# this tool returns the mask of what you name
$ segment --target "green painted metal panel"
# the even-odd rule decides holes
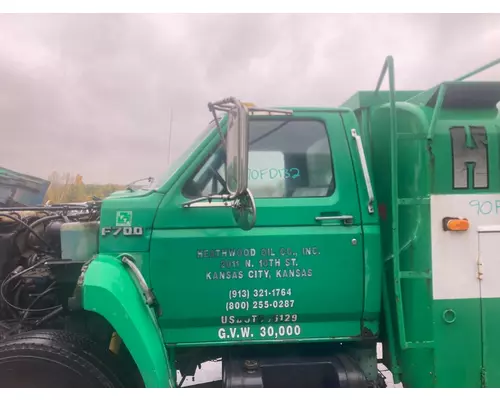
[[[314,341],[341,338],[353,339],[360,336],[363,307],[363,291],[362,246],[360,226],[345,227],[341,226],[286,228],[275,227],[255,228],[248,233],[235,229],[229,237],[223,229],[204,229],[166,230],[156,233],[152,242],[152,269],[153,286],[161,304],[171,304],[163,313],[159,320],[166,342],[172,344],[226,344],[230,342],[272,342],[278,339],[282,341],[293,339]],[[217,257],[211,252],[218,250],[223,254],[226,250],[243,249],[248,255]],[[317,254],[307,256],[302,253],[312,248]],[[172,256],[170,261],[164,260],[164,253]],[[351,243],[354,238],[359,242],[355,247]],[[201,308],[198,299],[203,299]],[[182,261],[176,255],[183,255]]]
[[[135,235],[113,234],[114,231],[104,235],[101,234],[99,240],[99,249],[100,253],[145,252],[149,251],[150,241],[153,223],[157,209],[164,196],[163,194],[150,190],[138,190],[136,191],[126,191],[115,194],[103,202],[101,219],[100,224],[101,230],[107,228],[113,227],[122,228],[140,227],[144,232],[140,235]],[[119,218],[122,213],[128,213],[130,221],[121,225]]]
[[[153,309],[146,305],[134,279],[125,266],[116,258],[104,255],[100,255],[87,266],[83,282],[83,303],[84,309],[100,314],[110,323],[124,342],[137,365],[145,383],[146,387],[175,387],[175,376],[163,340]]]
[[[485,387],[500,388],[500,370],[499,366],[500,354],[500,342],[498,338],[500,338],[500,322],[498,317],[500,305],[500,298],[481,298],[482,318],[483,344],[483,367],[485,371]]]
[[[435,300],[434,305],[435,341],[435,362],[436,387],[445,387],[477,388],[481,386],[482,350],[481,323],[481,303],[478,290],[477,299]]]
[[[342,103],[342,107],[354,110],[362,108],[368,108],[381,105],[386,104],[389,100],[390,91],[380,91],[376,93],[373,91],[359,91],[344,102]],[[417,90],[418,91],[398,91],[395,93],[396,97],[396,101],[405,101],[414,96],[415,96],[422,92]]]

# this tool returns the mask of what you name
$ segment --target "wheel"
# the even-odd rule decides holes
[[[90,388],[123,387],[114,370],[114,362],[109,351],[101,348],[85,336],[65,331],[37,330],[14,336],[0,343],[0,387],[23,388]]]

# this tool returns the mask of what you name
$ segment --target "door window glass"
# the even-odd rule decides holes
[[[260,118],[250,120],[248,179],[248,185],[255,198],[320,197],[330,196],[335,190],[334,174],[330,146],[325,126],[322,122],[317,120],[279,119]],[[184,189],[184,194],[188,197],[198,197],[210,195],[228,193],[225,189],[225,149],[220,145],[216,150],[198,169],[193,178],[188,181]]]

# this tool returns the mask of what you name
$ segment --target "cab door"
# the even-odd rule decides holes
[[[151,282],[161,307],[160,325],[167,343],[186,345],[197,343],[220,344],[237,341],[263,342],[277,340],[293,340],[312,341],[359,337],[362,317],[364,285],[363,246],[358,195],[347,136],[339,113],[322,111],[296,111],[292,117],[253,117],[250,122],[249,187],[256,199],[257,221],[253,230],[244,231],[236,227],[231,210],[214,201],[210,207],[183,208],[182,204],[190,199],[224,191],[224,151],[216,135],[166,194],[155,221],[151,244]]]

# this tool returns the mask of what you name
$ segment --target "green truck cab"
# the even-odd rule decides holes
[[[152,187],[116,192],[100,204],[98,220],[61,225],[62,263],[78,266],[73,289],[60,313],[96,318],[93,334],[88,328],[77,332],[63,323],[66,335],[84,335],[96,350],[81,350],[75,339],[35,329],[6,338],[0,344],[0,383],[16,382],[15,373],[2,366],[8,355],[16,375],[34,366],[16,353],[17,345],[30,342],[32,354],[49,353],[54,346],[89,363],[88,376],[69,367],[59,367],[73,386],[122,386],[177,387],[177,375],[192,376],[200,363],[222,359],[222,380],[212,385],[222,387],[385,387],[377,362],[383,361],[390,369],[396,382],[408,387],[479,387],[500,385],[494,354],[500,353],[492,338],[500,331],[500,325],[488,319],[500,307],[493,287],[485,305],[478,276],[468,276],[475,266],[465,263],[478,252],[457,251],[455,271],[451,272],[446,257],[453,257],[453,246],[477,245],[477,232],[496,231],[476,218],[484,216],[484,201],[493,204],[488,215],[497,215],[500,125],[495,100],[500,101],[500,83],[445,83],[429,91],[397,92],[394,88],[394,70],[389,56],[375,92],[359,92],[339,108],[298,107],[266,109],[231,98],[208,104],[214,119],[193,144]],[[465,356],[457,353],[473,335],[475,341]],[[388,72],[390,91],[379,91],[384,73]],[[36,386],[49,385],[47,378],[33,378]],[[383,359],[377,360],[377,344],[383,344]],[[462,292],[446,282],[458,279]]]
[[[358,341],[364,338],[375,339],[379,331],[381,276],[380,234],[377,217],[366,190],[359,190],[356,182],[365,183],[356,141],[350,133],[358,127],[353,111],[338,109],[293,109],[293,115],[250,116],[248,124],[248,175],[242,174],[254,199],[249,214],[259,213],[254,226],[241,229],[235,221],[231,200],[220,199],[192,201],[205,196],[224,195],[226,152],[215,122],[194,151],[187,154],[182,168],[154,190],[116,195],[103,204],[101,225],[119,226],[121,217],[126,214],[129,228],[143,231],[142,237],[107,234],[100,239],[100,255],[127,253],[134,258],[161,308],[156,321],[167,347],[188,348],[192,346],[222,346],[238,344],[311,343],[338,341]],[[87,274],[95,268],[104,274],[105,266],[89,264]],[[82,287],[85,301],[87,279]],[[252,216],[244,216],[240,220],[252,220]]]
[[[197,146],[186,154],[181,167],[153,189],[117,194],[103,202],[99,254],[85,272],[82,294],[85,308],[101,314],[109,320],[114,308],[91,291],[100,290],[101,282],[114,280],[104,274],[123,270],[121,263],[110,257],[130,257],[142,273],[160,308],[156,317],[158,335],[170,349],[188,349],[192,347],[289,343],[325,343],[375,339],[379,332],[381,296],[381,275],[380,232],[372,194],[368,193],[357,142],[353,133],[359,128],[354,113],[346,109],[293,109],[286,112],[274,111],[265,116],[241,106],[249,115],[247,134],[231,131],[235,136],[227,139],[238,151],[240,136],[248,136],[248,148],[234,155],[247,166],[248,173],[233,178],[236,201],[252,194],[249,206],[238,209],[226,186],[226,151],[215,119],[200,139]],[[120,287],[123,277],[117,275],[113,285]],[[228,119],[222,119],[219,124],[223,133]],[[123,320],[134,318],[122,313]],[[99,277],[89,280],[94,271]],[[237,187],[243,188],[241,198]]]

